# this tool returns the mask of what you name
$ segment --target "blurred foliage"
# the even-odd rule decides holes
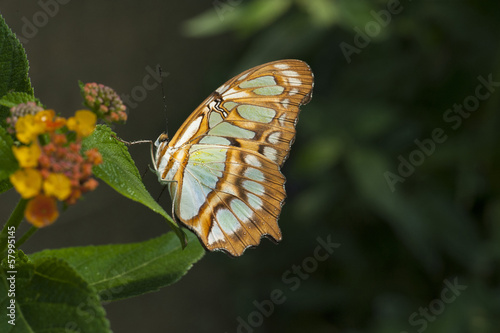
[[[279,246],[252,256],[256,259],[230,263],[241,268],[241,275],[233,278],[240,288],[235,297],[236,311],[244,317],[256,309],[250,300],[269,300],[269,294],[260,294],[262,290],[284,289],[288,299],[255,331],[319,332],[495,332],[500,323],[499,259],[500,255],[499,90],[500,75],[498,38],[500,3],[493,1],[439,1],[257,0],[251,1],[222,0],[213,2],[214,8],[185,23],[187,35],[201,37],[230,33],[246,42],[241,49],[229,50],[218,66],[214,66],[213,87],[222,82],[229,69],[234,74],[258,64],[282,58],[297,58],[309,62],[315,74],[315,89],[312,102],[303,108],[296,142],[283,171],[287,177],[288,199],[279,222],[285,238]],[[312,256],[318,237],[328,236],[341,245],[326,262],[320,262],[317,269],[293,293],[280,274]],[[453,301],[443,303],[442,294],[455,279],[465,288]],[[401,160],[415,161],[414,171],[402,176]],[[441,143],[433,139],[435,129],[442,129]],[[401,177],[390,186],[387,173]],[[454,107],[465,103],[462,113],[455,113]],[[422,149],[415,140],[428,145]],[[479,77],[493,82],[486,85]],[[481,99],[477,89],[486,95]]]

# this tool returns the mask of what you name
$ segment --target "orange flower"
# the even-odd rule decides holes
[[[25,218],[32,224],[36,227],[39,228],[47,226],[51,224],[58,218],[59,214],[57,207],[55,198],[40,194],[28,202],[25,212]]]
[[[98,148],[94,148],[87,150],[85,153],[87,157],[87,160],[94,165],[98,165],[102,163],[102,156],[97,149]]]
[[[40,122],[44,124],[46,129],[49,131],[53,131],[59,128],[60,128],[66,124],[66,119],[61,117],[56,117],[55,114],[54,110],[44,110],[39,112],[35,115],[35,119]]]
[[[94,178],[89,178],[82,186],[83,190],[88,191],[92,191],[96,189],[99,184]]]
[[[71,205],[75,204],[77,201],[81,196],[82,195],[82,191],[78,188],[77,188],[73,190],[70,195],[65,201],[66,204]]]

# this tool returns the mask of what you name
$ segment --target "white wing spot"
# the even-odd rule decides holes
[[[280,132],[272,132],[268,137],[268,141],[273,144],[277,144],[279,141],[281,134]]]
[[[290,100],[289,102],[289,99],[285,98],[287,99],[284,99],[280,102],[281,104],[285,109],[288,108]]]
[[[289,92],[289,96],[290,94],[291,96],[297,94],[299,91],[300,90],[296,88],[292,88]]]
[[[296,71],[288,70],[284,71],[281,73],[286,76],[290,76],[295,77],[300,76]]]
[[[160,183],[163,181],[171,181],[175,175],[180,165],[179,161],[174,160],[173,166],[172,166],[163,179],[162,176],[164,172],[167,167],[172,155],[178,149],[174,148],[168,148],[164,155],[161,155],[162,148],[157,150],[157,154],[155,160],[155,167],[160,160],[157,170],[156,170]]]
[[[274,67],[279,69],[284,70],[290,68],[290,66],[286,64],[282,63],[278,64],[275,64]]]
[[[265,148],[264,146],[263,152],[266,157],[273,161],[276,161],[277,159],[277,153],[276,149],[272,148],[273,147],[266,146]]]
[[[216,91],[217,92],[221,94],[222,94],[228,90],[229,86],[223,85],[219,87]]]
[[[244,158],[245,163],[246,163],[255,167],[260,168],[262,165],[258,158],[253,155],[247,154]]]
[[[250,97],[250,93],[249,95],[246,91],[240,91],[236,90],[233,88],[232,88],[224,92],[223,95],[224,98],[231,97],[229,98],[234,99],[241,98]]]
[[[240,81],[246,79],[248,77],[249,73],[247,73],[242,75],[236,80]]]
[[[265,176],[263,172],[257,169],[251,168],[247,168],[244,173],[244,176],[250,179],[260,182],[264,182],[265,180]]]
[[[293,77],[289,77],[288,79],[288,83],[292,86],[300,86],[302,83],[300,79],[298,78]]]
[[[210,245],[215,243],[219,241],[225,241],[225,239],[224,235],[219,227],[215,221],[213,221],[213,225],[211,230],[208,236],[208,244]]]
[[[286,117],[286,113],[283,113],[278,119],[280,125],[284,127],[285,125]]]
[[[197,118],[188,126],[181,138],[178,141],[175,146],[177,148],[184,144],[186,142],[193,137],[193,136],[198,130],[200,126],[202,120],[202,116],[201,116]]]
[[[244,180],[242,184],[244,189],[245,188],[248,191],[258,195],[263,195],[265,192],[264,186],[262,184],[252,181],[248,180]]]

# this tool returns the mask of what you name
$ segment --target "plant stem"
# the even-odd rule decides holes
[[[32,234],[36,232],[38,229],[37,227],[33,226],[15,243],[15,245],[16,249],[20,247],[26,240],[30,238]]]
[[[0,234],[0,248],[1,258],[3,258],[5,254],[7,248],[9,231],[16,230],[24,217],[24,213],[28,200],[21,198],[17,205],[11,214],[11,215],[4,226]]]

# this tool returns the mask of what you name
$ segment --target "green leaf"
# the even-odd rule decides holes
[[[298,0],[297,3],[305,8],[311,17],[311,21],[315,24],[323,26],[330,26],[338,21],[341,16],[341,5],[337,2],[333,2],[329,0]]]
[[[2,16],[0,14],[0,97],[11,91],[23,92],[33,96],[33,90],[28,75],[29,66],[25,51],[20,42],[5,22]],[[0,109],[0,123],[8,116],[8,109],[3,105]]]
[[[147,241],[138,243],[96,246],[78,247],[54,250],[46,250],[30,255],[30,258],[35,259],[48,256],[64,259],[93,287],[97,290],[103,300],[115,300],[130,297],[157,290],[162,287],[175,283],[204,255],[205,251],[193,233],[187,231],[188,239],[188,245],[183,249],[172,232]]]
[[[0,159],[1,163],[0,166],[0,181],[6,180],[12,172],[14,172],[18,167],[18,163],[12,151],[13,141],[11,137],[4,128],[0,127]],[[1,185],[0,188],[4,188]]]
[[[270,24],[284,14],[287,9],[291,6],[292,2],[289,0],[256,0],[246,4],[242,2],[236,3],[221,1],[214,2],[214,8],[186,22],[183,27],[184,32],[187,36],[194,37],[202,37],[215,35],[230,30],[236,30],[241,33],[248,35]]]
[[[0,268],[0,327],[0,332],[10,333],[39,332],[49,333],[70,332],[84,332],[105,333],[110,332],[109,323],[105,317],[105,312],[100,303],[99,297],[93,288],[85,281],[63,260],[56,258],[41,257],[29,263],[28,259],[20,250],[16,258],[16,269],[14,274],[6,268]],[[11,313],[15,315],[15,326],[9,323]],[[15,300],[15,311],[7,308],[11,303]],[[16,284],[10,284],[13,279]]]
[[[22,92],[10,92],[3,96],[0,100],[0,105],[4,106],[8,108],[11,108],[19,104],[29,102],[35,102],[39,103],[39,101],[32,95]]]
[[[114,138],[115,134],[110,128],[104,125],[98,125],[92,135],[84,139],[82,143],[82,147],[84,151],[93,148],[97,148],[103,157],[103,163],[94,167],[93,171],[96,176],[104,181],[118,192],[128,198],[143,204],[155,212],[163,216],[180,239],[182,244],[185,245],[185,235],[182,230],[173,220],[163,208],[153,199],[145,187],[133,160],[130,155],[126,146],[121,142]]]
[[[216,35],[232,29],[237,20],[241,19],[241,12],[234,7],[227,3],[221,2],[214,6],[214,10],[209,10],[185,22],[182,28],[184,34],[190,37],[203,37]]]
[[[248,35],[269,25],[275,21],[287,11],[292,4],[292,0],[254,0],[253,2],[249,3],[247,8],[242,16],[242,20],[237,21],[237,28],[243,33]]]
[[[0,194],[5,192],[13,187],[12,185],[8,179],[3,179],[5,180],[0,180]]]

